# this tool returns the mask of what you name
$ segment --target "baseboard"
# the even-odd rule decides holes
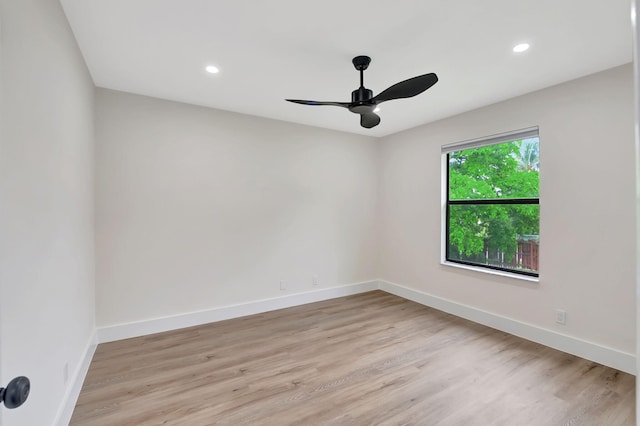
[[[67,388],[57,415],[53,425],[60,426],[68,426],[70,421],[76,404],[98,343],[95,329],[89,341],[78,366],[72,375],[70,384]]]
[[[219,307],[207,310],[153,319],[98,328],[97,333],[99,343],[103,343],[189,327],[219,321],[281,309],[375,290],[377,290],[379,285],[377,279],[348,285],[320,289],[307,292],[286,295],[234,305]]]
[[[372,280],[359,283],[287,295],[201,311],[99,328],[97,330],[97,343],[103,343],[136,337],[230,319],[356,294],[379,289],[398,296],[532,341],[635,375],[636,371],[636,359],[635,355],[570,336],[537,326],[509,318],[383,280]]]
[[[379,280],[379,289],[406,299],[500,330],[544,345],[571,354],[635,375],[636,371],[636,358],[634,354],[624,352],[566,335],[544,328],[502,316],[459,303],[386,281]]]

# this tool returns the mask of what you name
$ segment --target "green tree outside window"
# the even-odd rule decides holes
[[[448,243],[447,259],[494,266],[503,269],[537,273],[537,249],[539,241],[539,147],[538,138],[532,138],[450,152],[448,156]],[[523,261],[526,250],[536,250],[534,265],[531,260]]]

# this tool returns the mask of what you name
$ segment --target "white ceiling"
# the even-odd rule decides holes
[[[629,0],[347,0],[61,0],[96,86],[321,127],[376,136],[383,136],[632,61],[630,11]],[[365,76],[365,86],[378,93],[396,82],[433,71],[441,80],[428,91],[413,98],[382,103],[381,124],[373,129],[361,129],[358,116],[342,108],[326,106],[302,106],[283,101],[288,98],[350,102],[350,92],[359,86],[359,77],[350,60],[359,54],[373,57]],[[515,55],[511,49],[518,42],[530,42],[531,50]],[[222,71],[216,75],[207,74],[203,67],[214,63]]]

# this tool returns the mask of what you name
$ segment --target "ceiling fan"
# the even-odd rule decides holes
[[[396,83],[374,97],[372,91],[364,87],[363,80],[363,73],[368,67],[372,59],[367,56],[358,56],[352,59],[353,66],[360,72],[360,87],[352,92],[352,98],[351,102],[330,102],[290,99],[286,99],[287,101],[305,105],[327,105],[343,107],[348,109],[352,112],[360,115],[360,123],[363,128],[372,128],[378,125],[381,119],[374,111],[377,105],[390,100],[413,97],[423,92],[431,87],[439,80],[435,73],[431,73],[418,76]]]

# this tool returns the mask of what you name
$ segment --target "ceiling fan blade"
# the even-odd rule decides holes
[[[321,101],[303,100],[290,99],[286,99],[286,101],[306,105],[323,105],[338,106],[342,107],[347,108],[349,107],[350,103],[344,102],[325,102]]]
[[[380,123],[381,119],[380,118],[377,114],[371,112],[371,113],[362,114],[360,122],[362,127],[367,128],[372,128],[376,126]]]
[[[394,99],[407,98],[415,96],[423,92],[431,87],[439,80],[435,73],[430,73],[406,80],[393,85],[374,97],[372,101],[375,103],[379,103]]]

